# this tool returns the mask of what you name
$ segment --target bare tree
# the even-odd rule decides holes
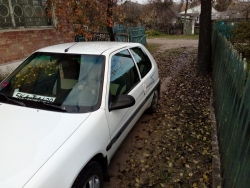
[[[143,14],[143,12],[145,5],[143,5],[130,1],[125,1],[121,6],[123,7],[124,15],[124,19],[123,19],[125,23],[130,24],[135,24],[142,23],[143,19],[144,19]]]
[[[146,6],[147,11],[144,11],[145,15],[145,17],[148,23],[152,24],[154,28],[159,29],[159,25],[165,25],[170,23],[172,19],[175,15],[172,10],[172,6],[174,5],[172,0],[163,0],[165,1],[159,0],[148,0],[148,4]]]
[[[57,29],[63,31],[68,37],[72,38],[81,35],[88,39],[93,37],[94,32],[99,32],[100,28],[104,28],[106,27],[110,37],[110,40],[115,40],[113,32],[113,27],[115,20],[115,18],[119,19],[120,12],[122,12],[118,9],[122,7],[116,5],[119,0],[69,0],[65,1],[57,0],[49,0],[48,6],[55,6],[55,15],[57,18],[58,23],[57,24]],[[52,12],[48,12],[48,14],[52,14]]]
[[[217,0],[214,6],[215,9],[219,11],[225,11],[232,2],[233,1],[235,0]]]
[[[113,16],[114,2],[115,4],[114,0],[108,0],[107,5],[107,29],[110,37],[110,41],[115,41],[115,36],[113,32],[113,27],[114,23]]]

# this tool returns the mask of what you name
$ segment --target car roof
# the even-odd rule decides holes
[[[87,54],[100,55],[106,51],[109,50],[115,51],[116,50],[127,47],[127,46],[131,46],[140,45],[135,43],[121,42],[73,42],[71,43],[67,43],[50,46],[37,50],[37,52],[45,52],[62,53],[66,53],[83,54]]]

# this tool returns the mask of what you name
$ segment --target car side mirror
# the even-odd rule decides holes
[[[109,108],[109,112],[110,111],[126,108],[133,106],[135,104],[135,100],[134,97],[133,97],[130,95],[118,95],[115,100],[116,101],[112,102]]]

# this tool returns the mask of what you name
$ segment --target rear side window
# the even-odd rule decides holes
[[[131,51],[133,55],[134,59],[135,59],[140,72],[142,78],[151,70],[152,66],[151,62],[149,58],[144,51],[140,48],[136,47],[137,48],[132,48]]]
[[[127,49],[122,51],[114,55],[111,60],[110,87],[110,94],[111,92],[112,101],[119,95],[128,93],[140,80],[137,69],[131,56]]]

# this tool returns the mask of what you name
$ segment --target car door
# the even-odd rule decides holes
[[[145,51],[145,49],[143,49],[140,47],[134,47],[130,49],[132,56],[134,59],[137,65],[139,72],[140,72],[141,80],[145,96],[145,98],[149,98],[154,88],[156,83],[156,79],[158,76],[158,75],[154,68],[150,59]],[[145,100],[148,102],[151,102],[147,100]]]
[[[129,50],[125,49],[115,53],[111,55],[109,62],[109,81],[107,91],[107,98],[106,96],[107,104],[107,110],[109,105],[116,100],[117,95],[127,94],[133,96],[135,100],[135,104],[131,107],[126,108],[112,111],[106,110],[106,115],[109,126],[110,132],[111,141],[107,147],[108,154],[110,159],[113,154],[139,117],[140,117],[143,112],[141,108],[141,105],[144,98],[144,91],[143,86],[141,82],[139,73],[136,65],[133,59]]]

